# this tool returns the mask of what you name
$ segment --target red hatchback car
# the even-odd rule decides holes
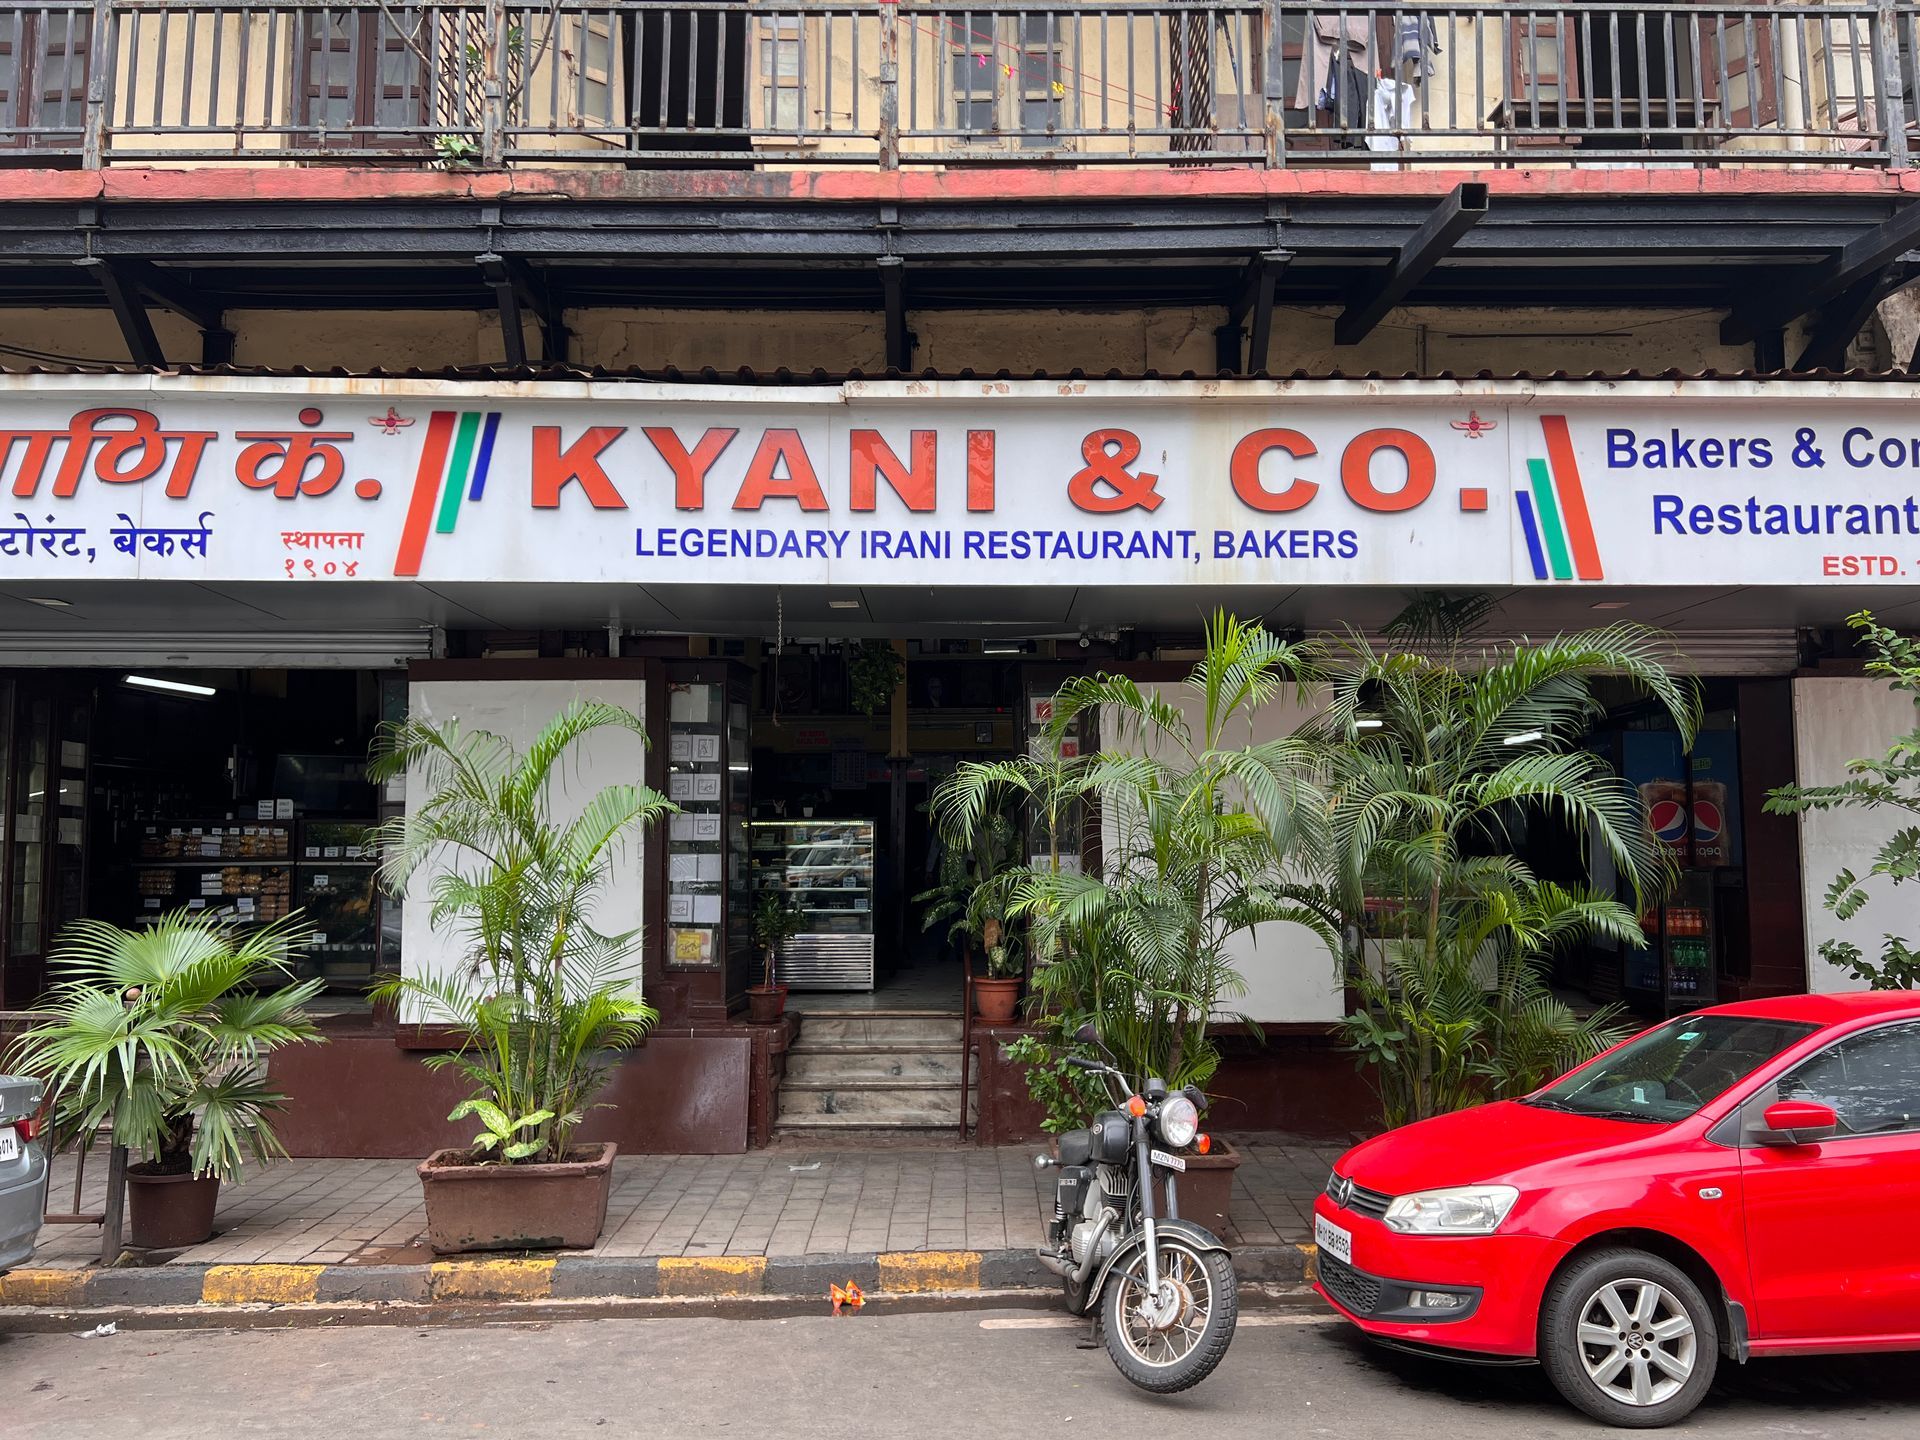
[[[1650,1029],[1530,1096],[1415,1123],[1359,1145],[1342,1157],[1315,1208],[1317,1291],[1370,1336],[1398,1347],[1468,1359],[1542,1363],[1563,1396],[1609,1425],[1655,1427],[1686,1416],[1708,1392],[1719,1358],[1920,1349],[1920,993],[1801,996],[1711,1008]]]

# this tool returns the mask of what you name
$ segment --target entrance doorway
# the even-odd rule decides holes
[[[830,854],[802,849],[803,863],[818,861],[829,869],[791,873],[784,888],[801,898],[815,879],[828,878],[827,893],[800,909],[821,927],[869,929],[873,940],[871,977],[860,984],[838,977],[824,983],[789,974],[790,1006],[797,1011],[960,1011],[964,957],[961,942],[943,921],[927,925],[931,891],[939,885],[941,847],[929,808],[933,789],[963,761],[1011,757],[1020,746],[1021,661],[982,654],[976,642],[908,642],[905,660],[903,715],[884,705],[871,716],[855,711],[848,670],[854,643],[793,643],[761,665],[753,728],[753,807],[755,823],[784,823],[812,847],[831,840],[845,847]],[[843,913],[861,904],[860,888],[870,885],[869,919]],[[870,832],[870,859],[860,846]],[[756,839],[761,855],[773,851]]]

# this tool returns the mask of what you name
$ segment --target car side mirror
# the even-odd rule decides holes
[[[1829,1137],[1837,1131],[1839,1122],[1835,1112],[1830,1106],[1809,1100],[1782,1100],[1766,1108],[1761,1119],[1770,1135],[1761,1137],[1762,1143],[1790,1146],[1807,1145]]]

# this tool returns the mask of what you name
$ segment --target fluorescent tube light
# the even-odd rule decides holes
[[[1535,742],[1543,739],[1543,732],[1538,730],[1529,730],[1504,737],[1503,743],[1509,745],[1517,745]]]
[[[215,687],[157,677],[134,674],[127,674],[122,682],[127,685],[159,691],[205,697],[211,697],[218,693]]]

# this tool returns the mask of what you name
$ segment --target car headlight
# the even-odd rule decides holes
[[[1183,1095],[1175,1095],[1164,1101],[1159,1110],[1157,1126],[1163,1140],[1174,1149],[1184,1148],[1193,1141],[1198,1130],[1199,1116],[1194,1103]]]
[[[1390,1202],[1383,1218],[1389,1228],[1402,1233],[1438,1235],[1487,1235],[1495,1232],[1517,1202],[1519,1190],[1505,1185],[1484,1185],[1422,1191],[1400,1196]]]

